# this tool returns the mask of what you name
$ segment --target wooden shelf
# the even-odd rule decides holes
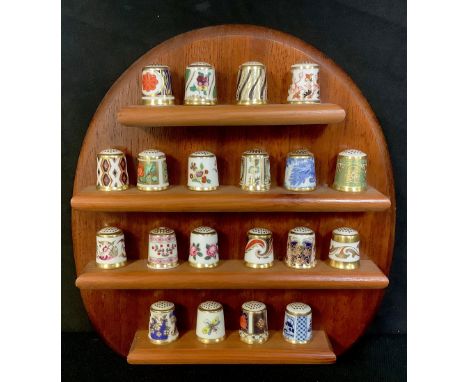
[[[235,186],[221,186],[218,190],[209,192],[196,192],[188,190],[185,186],[178,185],[161,192],[145,192],[132,187],[125,191],[107,192],[97,191],[94,185],[87,187],[73,196],[70,204],[74,209],[96,211],[119,212],[268,212],[346,212],[369,211],[382,211],[388,209],[391,203],[389,198],[373,188],[361,193],[344,193],[325,186],[320,186],[312,192],[292,192],[280,187],[274,187],[267,192],[258,193],[246,192]]]
[[[291,269],[280,261],[276,261],[273,267],[266,269],[256,269],[245,267],[243,260],[221,260],[219,267],[208,269],[200,269],[190,266],[188,262],[183,262],[176,268],[165,270],[151,270],[146,265],[146,260],[138,260],[129,263],[127,266],[113,270],[104,270],[97,267],[94,261],[90,262],[76,280],[76,286],[82,289],[382,289],[388,286],[388,279],[372,260],[361,260],[361,267],[356,270],[341,270],[330,267],[324,261],[319,261],[315,268],[308,270]]]
[[[336,362],[336,357],[324,330],[313,330],[313,338],[310,343],[299,345],[290,344],[284,340],[280,331],[270,331],[270,337],[267,342],[257,345],[251,345],[241,342],[237,331],[227,331],[225,340],[216,344],[203,344],[196,339],[195,331],[189,331],[181,334],[177,340],[171,343],[163,345],[155,345],[150,342],[147,336],[147,329],[136,332],[127,360],[129,364],[272,364],[276,363],[283,364],[327,364]]]
[[[322,104],[304,105],[280,104],[272,104],[252,106],[230,105],[202,106],[189,106],[179,105],[164,107],[154,107],[137,105],[120,108],[117,118],[118,122],[127,126],[149,127],[160,126],[216,126],[291,125],[330,124],[343,121],[346,115],[345,110],[338,105],[327,103]]]

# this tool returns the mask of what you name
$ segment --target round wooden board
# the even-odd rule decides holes
[[[72,210],[72,222],[74,252],[77,274],[81,273],[84,266],[95,257],[95,232],[104,225],[116,225],[125,230],[128,259],[145,259],[147,254],[147,234],[151,228],[162,225],[174,228],[178,237],[179,257],[186,259],[190,230],[201,224],[214,227],[219,232],[221,258],[242,259],[246,230],[255,226],[267,227],[274,232],[276,258],[283,258],[288,230],[299,225],[307,225],[316,231],[318,257],[326,260],[331,230],[340,226],[352,226],[361,232],[361,248],[364,258],[371,258],[388,276],[393,250],[395,219],[395,202],[392,170],[384,136],[371,108],[356,86],[342,70],[315,48],[292,36],[267,28],[242,25],[227,25],[206,28],[179,35],[157,46],[141,57],[116,81],[99,106],[89,127],[81,151],[75,177],[74,194],[85,187],[95,184],[96,170],[96,154],[104,148],[113,147],[126,151],[131,184],[136,184],[136,156],[143,149],[157,147],[167,154],[170,184],[186,184],[187,157],[191,152],[202,149],[214,152],[217,156],[221,184],[237,185],[240,171],[240,159],[242,151],[257,146],[264,147],[270,154],[273,186],[282,184],[286,154],[292,149],[307,147],[316,155],[318,183],[329,184],[333,181],[337,153],[347,148],[357,148],[367,153],[369,158],[368,183],[391,198],[392,207],[384,212],[334,213],[112,213]],[[337,103],[347,111],[345,122],[324,126],[306,126],[170,127],[139,128],[122,126],[116,120],[119,109],[124,106],[138,104],[140,95],[139,78],[142,66],[154,63],[164,63],[171,67],[176,104],[182,103],[185,65],[197,61],[207,61],[216,67],[219,103],[234,103],[237,70],[240,64],[250,60],[260,61],[267,66],[269,103],[285,103],[290,78],[289,65],[304,61],[320,63],[321,102]],[[285,304],[296,300],[309,303],[318,314],[337,354],[343,353],[362,334],[372,319],[383,296],[383,290],[195,290],[82,290],[81,294],[89,316],[96,330],[115,351],[126,357],[136,330],[146,328],[150,304],[158,299],[167,299],[177,304],[179,330],[194,329],[197,305],[206,299],[214,299],[224,304],[227,329],[237,329],[240,305],[247,300],[254,299],[266,302],[269,312],[269,327],[281,330]]]

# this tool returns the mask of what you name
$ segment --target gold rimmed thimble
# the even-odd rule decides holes
[[[208,151],[198,151],[191,154],[188,159],[188,177],[187,186],[189,190],[196,191],[212,191],[218,189],[219,183],[217,164],[216,156],[212,153]]]
[[[192,230],[190,237],[189,265],[198,268],[209,268],[216,267],[219,263],[218,240],[218,235],[214,228],[202,226]]]
[[[319,65],[317,64],[304,62],[306,63],[302,63],[291,65],[291,71],[292,77],[291,84],[288,90],[287,102],[295,104],[303,104],[320,103],[320,89],[318,81],[319,79]]]
[[[300,149],[288,153],[286,163],[284,185],[285,188],[292,191],[310,191],[315,190],[316,186],[315,160],[314,155],[309,151],[304,149]]]
[[[138,157],[137,180],[137,189],[144,191],[158,191],[165,190],[169,187],[166,157],[164,153],[158,150],[146,150],[139,153]]]
[[[174,341],[178,338],[179,334],[176,324],[175,307],[174,303],[167,301],[159,301],[152,304],[150,308],[150,316],[148,332],[148,338],[153,344],[160,345],[169,343]]]
[[[271,184],[270,165],[269,156],[267,152],[261,149],[251,149],[253,150],[248,150],[243,153],[241,159],[241,164],[240,185],[242,190],[259,192],[268,191],[270,188]]]
[[[128,189],[129,185],[129,179],[127,169],[127,163],[125,155],[123,152],[117,149],[106,149],[97,154],[97,181],[96,186],[99,191],[122,191]]]
[[[236,96],[237,104],[242,105],[259,105],[267,103],[267,79],[265,66],[261,63],[252,61],[253,62],[247,62],[240,65],[237,78],[237,87]]]
[[[347,227],[341,227],[333,230],[332,235],[329,252],[329,265],[335,268],[350,270],[358,268],[360,263],[360,253],[359,249],[360,241],[360,237],[357,230]]]
[[[225,338],[225,328],[223,308],[220,303],[213,301],[205,301],[199,305],[197,311],[196,334],[198,340],[203,343],[208,344],[222,342]]]
[[[285,260],[284,258],[285,263],[288,267],[301,269],[306,268],[311,268],[316,266],[316,261],[315,256],[316,252],[315,239],[315,234],[313,230],[307,227],[297,227],[290,230],[288,234],[287,249]]]
[[[268,268],[273,266],[274,262],[273,239],[272,233],[270,230],[263,228],[253,228],[248,231],[247,236],[248,240],[245,249],[244,259],[246,267],[255,268]]]
[[[178,256],[176,236],[174,230],[166,227],[159,227],[151,230],[149,234],[148,255],[147,267],[153,269],[167,269],[176,267],[179,265],[178,260]]]
[[[216,79],[214,67],[210,64],[203,62],[196,62],[187,66],[185,72],[185,90],[184,105],[215,105],[217,101]]]
[[[119,268],[126,265],[127,261],[125,246],[124,233],[120,228],[114,227],[104,227],[97,232],[96,237],[96,264],[99,268],[110,269]]]
[[[349,149],[339,153],[337,161],[335,176],[333,188],[339,191],[352,192],[358,192],[365,191],[367,187],[366,175],[367,171],[367,155],[362,151],[353,149]]]
[[[171,75],[170,70],[168,66],[155,64],[156,65],[150,65],[143,67],[141,75],[141,82],[142,102],[144,105],[155,106],[165,106],[174,104],[174,97],[172,92]]]
[[[283,332],[283,338],[288,342],[295,344],[305,344],[311,341],[312,337],[312,310],[309,305],[299,302],[294,302],[287,305],[285,313]]]
[[[243,303],[240,319],[240,327],[239,334],[241,341],[250,344],[260,344],[266,342],[269,336],[267,318],[267,310],[266,305],[262,302],[254,301],[251,301]]]

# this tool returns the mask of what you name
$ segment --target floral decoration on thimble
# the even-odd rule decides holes
[[[286,189],[293,191],[313,191],[316,187],[315,159],[313,154],[307,150],[300,149],[292,152],[288,153],[286,161],[285,177],[284,184]]]
[[[266,342],[269,336],[268,329],[266,305],[262,302],[254,301],[251,301],[243,303],[240,319],[240,328],[239,333],[241,341],[251,344],[260,344]]]
[[[291,70],[292,78],[290,88],[289,86],[287,101],[290,103],[306,104],[311,103],[320,103],[320,89],[318,81],[319,77],[319,65],[312,63],[301,63],[299,64],[295,64],[291,66]]]
[[[188,159],[188,181],[187,186],[190,190],[197,191],[211,191],[216,190],[219,186],[218,171],[216,157],[213,153],[206,151],[198,151],[191,154]]]
[[[221,342],[225,337],[225,328],[223,308],[220,303],[213,301],[205,301],[198,306],[197,314],[196,333],[197,339],[202,342],[207,344]]]
[[[118,268],[126,265],[127,261],[124,236],[123,231],[116,227],[104,227],[97,232],[96,237],[96,265],[101,268],[108,269]]]
[[[187,105],[215,105],[217,102],[217,98],[216,81],[215,70],[213,66],[204,62],[196,62],[187,66],[185,72],[185,94],[184,103]]]
[[[166,301],[159,301],[152,304],[150,310],[150,316],[148,332],[148,337],[151,342],[158,345],[165,344],[175,341],[178,338],[179,334],[176,324],[175,307],[174,303]]]
[[[141,79],[142,102],[144,105],[155,106],[165,106],[174,104],[174,97],[172,92],[171,75],[169,67],[165,65],[149,65],[142,68]]]
[[[198,268],[209,268],[218,266],[219,260],[218,237],[217,233],[213,228],[201,226],[192,230],[190,237],[190,243],[189,264]]]
[[[159,191],[167,189],[169,187],[167,167],[166,157],[164,153],[158,150],[151,149],[153,150],[145,150],[139,153],[138,157],[137,178],[137,189],[144,191]]]
[[[315,267],[316,263],[315,254],[316,254],[315,241],[315,234],[313,230],[307,227],[297,227],[290,230],[288,234],[287,249],[285,260],[286,265],[292,268],[310,268]]]
[[[173,268],[178,266],[178,256],[176,236],[174,230],[166,227],[159,227],[151,230],[149,234],[148,253],[148,258],[147,267],[153,269],[164,269]]]

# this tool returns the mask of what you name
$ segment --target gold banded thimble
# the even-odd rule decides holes
[[[96,237],[96,264],[99,268],[110,269],[119,268],[126,265],[127,261],[124,236],[123,231],[116,227],[104,227],[97,232]]]
[[[350,270],[358,268],[360,263],[360,251],[359,253],[360,237],[357,230],[347,227],[341,227],[333,230],[332,235],[329,252],[329,265],[335,268]]]
[[[218,189],[219,183],[217,164],[216,156],[212,153],[207,151],[198,151],[191,154],[188,159],[188,177],[187,186],[189,190],[196,191],[212,191]]]
[[[142,68],[141,79],[142,102],[144,105],[155,106],[165,106],[174,104],[174,97],[172,92],[171,75],[169,67],[165,65],[149,65]]]
[[[241,159],[241,164],[240,185],[242,190],[259,192],[268,191],[270,188],[271,184],[270,165],[269,156],[267,152],[261,149],[251,149],[253,150],[248,150],[243,153]]]
[[[217,232],[213,228],[201,226],[191,231],[190,239],[189,264],[194,267],[201,268],[209,268],[216,267],[219,263],[218,240]]]
[[[260,344],[266,342],[269,336],[268,329],[266,305],[262,302],[254,301],[244,302],[242,306],[242,312],[240,318],[240,328],[239,333],[241,341],[250,344]]]
[[[139,153],[138,157],[137,180],[137,189],[144,191],[160,191],[165,190],[169,187],[167,167],[166,157],[164,153],[158,150],[146,150]]]
[[[288,342],[295,344],[305,344],[311,341],[312,337],[312,311],[309,305],[299,302],[294,302],[287,305],[285,313],[283,332],[283,338]]]
[[[244,260],[247,267],[254,268],[268,268],[273,266],[274,262],[273,240],[272,233],[270,230],[263,228],[253,228],[248,231],[247,236],[248,241],[245,248]]]
[[[129,178],[127,170],[127,163],[125,155],[122,151],[115,149],[106,149],[97,154],[97,181],[96,186],[99,191],[122,191],[128,189],[129,185]]]
[[[333,188],[339,191],[350,192],[358,192],[365,191],[367,188],[366,176],[367,170],[367,155],[361,151],[353,149],[349,149],[339,153],[337,161],[335,176]]]
[[[300,149],[289,153],[287,155],[285,172],[284,187],[289,190],[294,191],[311,191],[316,189],[316,183],[315,160],[314,155],[309,151],[304,149]]]
[[[203,343],[208,344],[222,342],[225,338],[225,328],[223,308],[220,303],[213,301],[205,301],[198,306],[196,328],[196,335],[198,340]]]
[[[204,62],[196,62],[187,66],[185,72],[185,90],[184,105],[215,105],[217,102],[217,97],[215,69],[212,65]]]
[[[237,78],[237,89],[236,96],[237,104],[242,105],[259,105],[267,103],[267,79],[265,66],[259,62],[247,62],[241,65],[240,65]]]
[[[178,256],[176,236],[174,230],[166,227],[159,227],[151,230],[149,234],[148,255],[147,267],[153,269],[167,269],[176,267],[179,265],[178,260]]]
[[[299,63],[291,66],[291,70],[292,78],[290,88],[289,86],[287,101],[294,104],[303,104],[320,103],[320,89],[318,81],[319,77],[319,65],[312,63]]]
[[[297,227],[290,230],[288,234],[287,251],[285,259],[285,263],[288,267],[301,269],[308,268],[312,268],[316,266],[316,261],[315,257],[316,253],[315,234],[313,230],[307,227]]]
[[[159,301],[152,304],[150,310],[150,316],[148,334],[148,338],[153,344],[160,345],[169,343],[174,341],[178,338],[179,334],[176,324],[175,307],[174,303],[166,301]]]

